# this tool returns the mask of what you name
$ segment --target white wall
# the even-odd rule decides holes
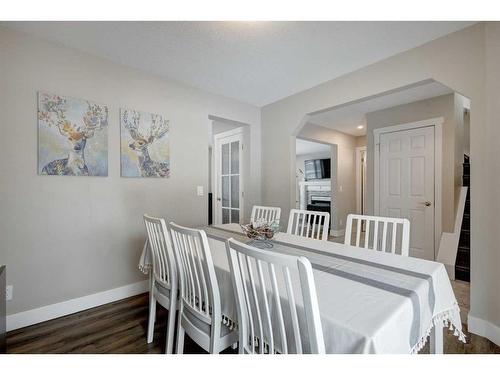
[[[8,315],[133,283],[144,279],[137,266],[144,239],[142,216],[144,212],[188,225],[202,225],[207,223],[207,196],[196,196],[196,185],[203,185],[208,192],[208,145],[209,114],[250,124],[253,146],[260,147],[260,109],[243,103],[207,93],[70,49],[36,39],[4,28],[0,28],[0,146],[2,153],[0,164],[0,264],[7,264],[8,284],[14,285],[14,299],[7,304]],[[37,176],[37,90],[92,100],[109,105],[109,177]],[[120,148],[119,110],[121,106],[163,114],[171,121],[171,177],[167,179],[120,178]],[[252,190],[246,193],[247,204],[260,203],[260,150],[253,166]]]
[[[262,168],[264,204],[281,205],[285,218],[296,197],[290,194],[290,186],[293,186],[294,170],[283,167],[291,164],[291,158],[295,156],[294,136],[303,123],[306,115],[318,111],[417,83],[434,79],[471,99],[470,137],[471,167],[471,219],[471,307],[469,321],[473,318],[475,323],[468,328],[474,332],[479,332],[483,323],[490,326],[499,334],[494,338],[491,329],[488,336],[500,344],[500,295],[497,290],[500,283],[500,267],[498,217],[500,210],[500,198],[497,192],[500,185],[500,162],[497,156],[500,136],[500,90],[500,23],[480,23],[356,71],[266,106],[262,110],[262,150],[263,160],[272,160],[272,163],[263,163]]]

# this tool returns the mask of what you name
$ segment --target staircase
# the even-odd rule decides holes
[[[470,282],[470,165],[468,156],[464,154],[463,173],[463,186],[467,186],[468,188],[462,223],[459,243],[455,266],[455,279]]]

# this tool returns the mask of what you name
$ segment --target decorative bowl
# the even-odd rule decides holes
[[[242,230],[249,239],[253,240],[251,243],[257,247],[264,248],[269,248],[274,246],[268,241],[273,239],[276,233],[279,232],[279,224],[275,222],[267,223],[269,222],[256,222],[245,225],[241,225]]]

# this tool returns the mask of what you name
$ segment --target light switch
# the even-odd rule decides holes
[[[199,196],[203,196],[204,194],[204,187],[202,186],[197,186],[197,195]]]
[[[343,188],[341,184],[339,187],[339,192],[342,192],[343,190]]]

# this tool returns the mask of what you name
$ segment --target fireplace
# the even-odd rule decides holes
[[[329,214],[331,211],[331,196],[311,195],[310,198],[310,202],[308,202],[307,206],[307,210],[314,211],[328,212]]]

